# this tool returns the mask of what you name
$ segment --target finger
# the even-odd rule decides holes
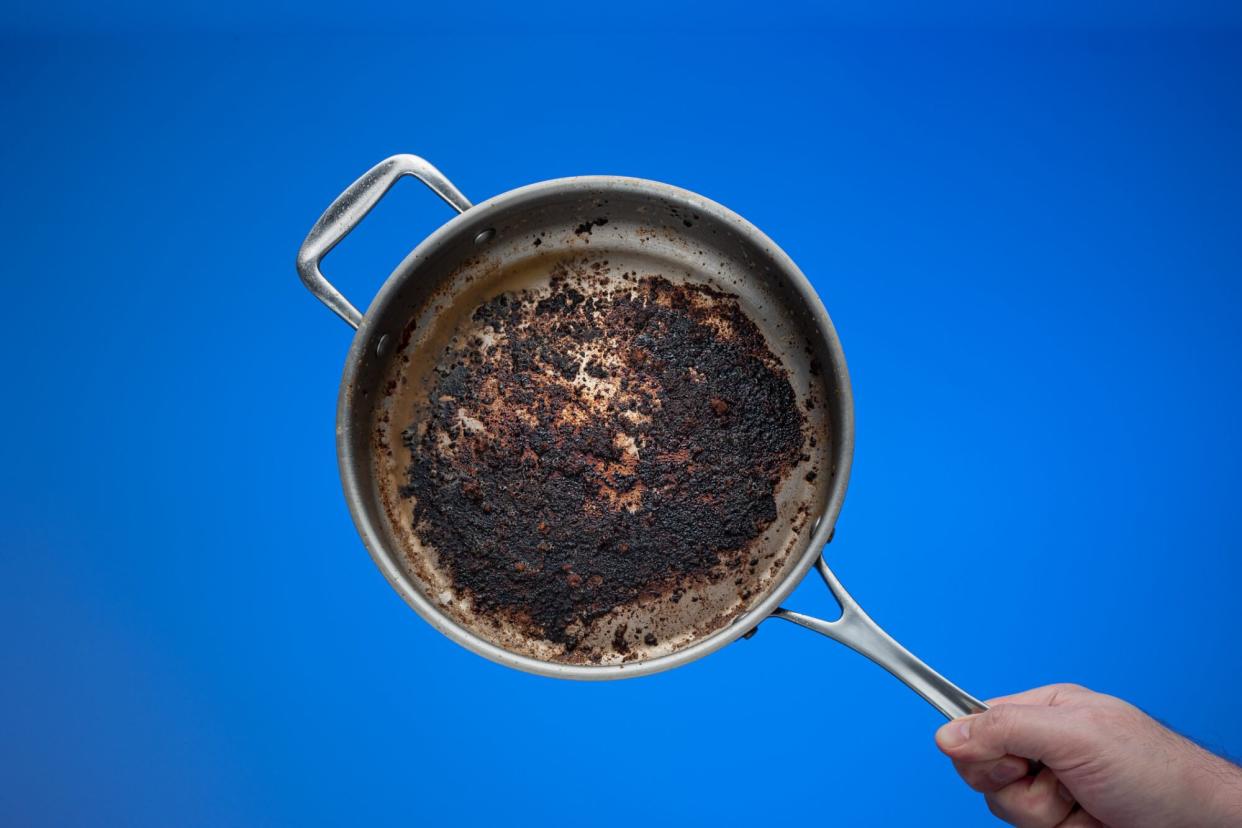
[[[1053,706],[1071,699],[1076,696],[1088,695],[1094,692],[1080,685],[1069,683],[1058,683],[1039,687],[987,700],[989,706],[1008,703],[1025,704],[1039,704]]]
[[[973,789],[981,793],[992,793],[1026,776],[1029,771],[1029,764],[1026,759],[1014,756],[1006,756],[996,760],[987,760],[979,762],[953,762],[955,768],[964,781]]]
[[[1056,828],[1104,828],[1103,823],[1083,810],[1079,809],[1071,812]]]
[[[1020,780],[986,796],[989,807],[995,815],[1019,828],[1055,828],[1069,816],[1074,803],[1062,795],[1058,780],[1050,769],[1046,768],[1033,778]]]
[[[976,762],[999,759],[1008,754],[1055,764],[1058,758],[1072,756],[1079,746],[1082,736],[1064,709],[1037,705],[1002,704],[981,713],[951,721],[936,732],[937,746],[953,759],[965,762]]]

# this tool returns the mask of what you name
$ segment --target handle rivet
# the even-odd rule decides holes
[[[495,230],[491,227],[480,232],[475,236],[474,241],[477,244],[482,244],[492,239],[495,235]]]
[[[381,359],[387,356],[389,350],[390,338],[386,333],[379,338],[376,347],[376,355]]]

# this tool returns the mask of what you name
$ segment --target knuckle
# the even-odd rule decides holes
[[[1019,808],[1026,817],[1024,824],[1040,828],[1059,825],[1070,812],[1071,805],[1057,795],[1054,788],[1047,785],[1033,785],[1021,795]]]
[[[985,795],[985,799],[992,814],[997,818],[1021,828],[1046,828],[1059,824],[1065,817],[1068,811],[1068,806],[1052,801],[1050,794],[1039,785],[1015,783],[996,792]]]
[[[970,788],[981,793],[991,793],[1000,787],[994,783],[990,776],[990,771],[995,763],[988,761],[983,762],[970,762],[956,763],[958,773]]]

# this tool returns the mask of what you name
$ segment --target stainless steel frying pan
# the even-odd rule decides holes
[[[592,680],[634,677],[676,667],[712,652],[748,633],[768,617],[782,618],[835,639],[883,666],[950,719],[984,710],[983,704],[941,676],[886,634],[847,593],[819,553],[831,537],[846,492],[853,450],[853,410],[847,367],[833,324],[816,293],[799,269],[769,238],[735,213],[694,193],[651,181],[618,177],[575,177],[527,185],[474,205],[432,165],[410,154],[384,159],[346,189],[319,218],[300,248],[296,268],[308,289],[356,331],[340,385],[337,418],[338,457],[344,490],[355,524],[376,565],[406,602],[435,628],[463,646],[504,665],[547,676]],[[819,471],[782,482],[779,519],[759,542],[770,548],[767,560],[744,590],[726,596],[704,593],[694,612],[663,606],[631,608],[660,629],[659,646],[586,663],[495,626],[449,589],[436,571],[434,550],[421,550],[393,481],[400,467],[388,425],[406,414],[395,387],[432,368],[429,349],[485,296],[503,289],[515,273],[534,273],[556,258],[591,256],[621,267],[712,285],[733,294],[782,362],[802,402],[812,400],[810,459]],[[392,273],[363,315],[319,270],[322,258],[351,231],[400,177],[408,175],[421,181],[460,213],[421,242]],[[816,567],[842,610],[837,621],[825,621],[779,606],[812,567]]]

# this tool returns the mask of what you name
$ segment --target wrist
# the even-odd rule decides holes
[[[1196,756],[1186,767],[1186,789],[1192,800],[1190,813],[1199,814],[1193,821],[1194,825],[1233,828],[1242,824],[1242,768],[1193,744]]]

